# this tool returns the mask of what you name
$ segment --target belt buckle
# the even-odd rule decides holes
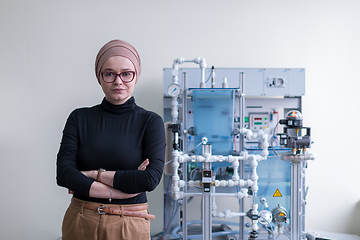
[[[106,209],[108,207],[104,206],[100,206],[99,208],[98,206],[98,210],[97,208],[98,213],[103,215],[107,213],[101,211],[102,209]]]

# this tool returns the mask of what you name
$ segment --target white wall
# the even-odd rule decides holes
[[[143,72],[134,94],[138,104],[162,115],[162,68],[171,67],[173,59],[181,56],[187,58],[204,57],[209,65],[220,67],[306,67],[306,95],[303,102],[305,125],[311,127],[315,143],[312,148],[317,157],[315,161],[310,163],[307,173],[307,182],[310,186],[307,209],[307,229],[360,234],[360,175],[357,169],[360,165],[357,153],[359,130],[358,125],[359,111],[358,100],[360,57],[360,2],[356,0],[305,0],[301,1],[281,0],[247,0],[195,1],[145,0],[125,1],[121,0],[87,1],[77,1],[14,0],[0,2],[0,101],[1,107],[0,130],[0,172],[1,210],[0,230],[2,239],[56,239],[60,237],[62,218],[70,198],[66,190],[55,186],[55,162],[63,127],[69,113],[76,107],[95,105],[102,100],[103,95],[94,75],[94,59],[99,48],[107,41],[116,38],[127,40],[137,48],[142,58]],[[152,233],[160,231],[162,224],[161,187],[150,196],[151,211],[156,213],[158,219],[152,222]]]

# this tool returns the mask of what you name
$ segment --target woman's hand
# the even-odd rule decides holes
[[[90,178],[96,180],[98,172],[97,170],[91,170],[89,171],[81,171],[81,173]]]
[[[140,193],[131,194],[125,193],[119,190],[115,189],[114,189],[111,187],[102,183],[98,182],[94,181],[96,182],[93,182],[90,188],[89,196],[91,197],[107,199],[110,198],[110,193],[112,199],[125,199],[132,198],[140,194]]]
[[[88,177],[92,179],[97,180],[98,171],[96,170],[92,170],[88,171],[81,171],[81,173]],[[138,168],[138,170],[144,170],[142,171],[146,170],[146,168],[149,164],[149,159],[147,159],[143,161]]]
[[[113,187],[114,176],[116,172],[114,171],[105,171],[101,173],[100,181],[101,183],[110,187]],[[98,174],[98,170],[91,170],[89,171],[81,171],[81,173],[90,178],[96,181],[98,180],[97,178]],[[124,193],[120,191],[116,194],[114,190],[114,194],[118,196],[118,200],[119,199],[125,199],[134,197],[138,195],[140,193],[136,194],[130,194]],[[149,159],[145,159],[140,165],[137,169],[138,170],[142,170],[142,171],[146,170],[146,169],[149,164]],[[93,189],[90,189],[90,196],[92,195],[94,196],[98,196],[98,192],[95,193],[91,191]],[[73,194],[70,192],[69,190],[69,194]],[[117,197],[114,196],[114,198],[117,198]]]
[[[125,193],[121,191],[113,189],[112,191],[113,191],[112,197],[117,199],[125,199],[132,198],[136,196],[141,193],[131,194]],[[102,194],[98,192],[96,193],[93,192],[97,190],[92,190],[94,191],[90,191],[90,195],[100,195]],[[68,190],[69,195],[70,194],[74,194],[74,192],[70,190]]]
[[[145,159],[147,160],[144,160],[144,162],[142,162],[138,168],[138,170],[144,170],[142,171],[146,170],[146,168],[149,164],[149,159]]]
[[[125,199],[132,198],[140,194],[141,193],[131,194],[125,193],[121,191],[114,189],[113,188],[112,196],[115,200],[115,198],[118,199]]]

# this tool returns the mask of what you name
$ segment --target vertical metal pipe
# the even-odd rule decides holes
[[[241,72],[239,76],[239,86],[240,90],[239,103],[240,130],[244,128],[245,110],[245,95],[244,97],[245,89],[245,85],[244,72]],[[245,224],[244,217],[240,217],[239,222],[239,240],[244,240],[244,226]],[[239,166],[239,173],[240,179],[244,179],[244,161],[240,161]],[[240,135],[240,139],[239,141],[240,145],[239,147],[240,153],[244,151],[245,150],[244,135]],[[239,211],[241,212],[245,212],[244,201],[245,200],[241,199],[239,205]]]
[[[187,240],[187,234],[188,230],[187,225],[187,198],[186,194],[183,198],[183,232],[183,239],[186,240]],[[187,162],[184,162],[182,163],[183,167],[183,180],[187,182]],[[188,192],[187,191],[187,189],[186,185],[183,189],[184,193]]]
[[[183,129],[186,130],[187,130],[187,92],[187,73],[185,72],[183,72],[183,84],[182,109],[182,117]],[[187,143],[186,145],[187,139],[187,131],[183,131],[183,152],[186,153],[187,151]]]
[[[300,222],[301,208],[301,163],[299,162],[292,162],[291,165],[291,207],[290,214],[291,220],[290,218],[291,224],[291,240],[300,240],[300,233],[301,229],[300,225],[301,221]]]
[[[301,171],[300,169],[301,175],[300,174],[301,182],[301,190],[302,188],[301,194],[301,198],[300,196],[301,202],[300,201],[301,207],[300,218],[301,220],[300,225],[300,229],[299,229],[301,237],[299,238],[303,240],[307,239],[306,238],[305,227],[305,211],[306,197],[306,193],[305,176],[305,172],[306,162],[302,162],[301,165]],[[299,111],[302,112],[302,98],[300,95],[299,104]]]
[[[202,221],[203,223],[202,230],[203,236],[203,240],[208,240],[212,239],[211,237],[212,233],[212,229],[211,210],[211,198],[210,193],[203,193],[203,207],[202,211],[203,213],[203,217]]]
[[[209,192],[203,192],[202,198],[203,202],[202,209],[202,228],[203,240],[208,240],[212,239],[211,234],[212,236],[212,221],[211,208],[212,204],[211,193]],[[204,162],[202,165],[203,169],[211,169],[211,162]]]
[[[186,72],[183,72],[183,89],[182,110],[182,121],[183,129],[186,130],[186,124],[187,118],[186,120],[187,104],[187,89]],[[187,240],[187,230],[188,232],[187,225],[187,199],[186,194],[183,198],[183,240]],[[187,153],[187,136],[186,131],[183,131],[182,136],[183,134],[183,143],[182,145],[184,154],[186,151]],[[183,167],[183,179],[186,183],[187,181],[187,162],[183,162],[185,163],[182,163]],[[186,185],[183,189],[183,192],[186,193],[187,189]]]
[[[307,191],[305,183],[305,178],[306,162],[302,162],[304,163],[301,163],[301,180],[302,188],[301,195],[302,193],[301,200],[301,230],[300,228],[301,234],[301,239],[304,240],[306,239],[305,224],[305,211],[306,199]]]

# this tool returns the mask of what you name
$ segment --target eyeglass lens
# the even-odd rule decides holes
[[[122,81],[125,82],[131,82],[134,78],[134,72],[130,71],[122,72],[119,74],[117,74],[113,72],[108,71],[104,71],[102,74],[103,80],[106,82],[111,82],[115,81],[117,76],[119,76]]]

